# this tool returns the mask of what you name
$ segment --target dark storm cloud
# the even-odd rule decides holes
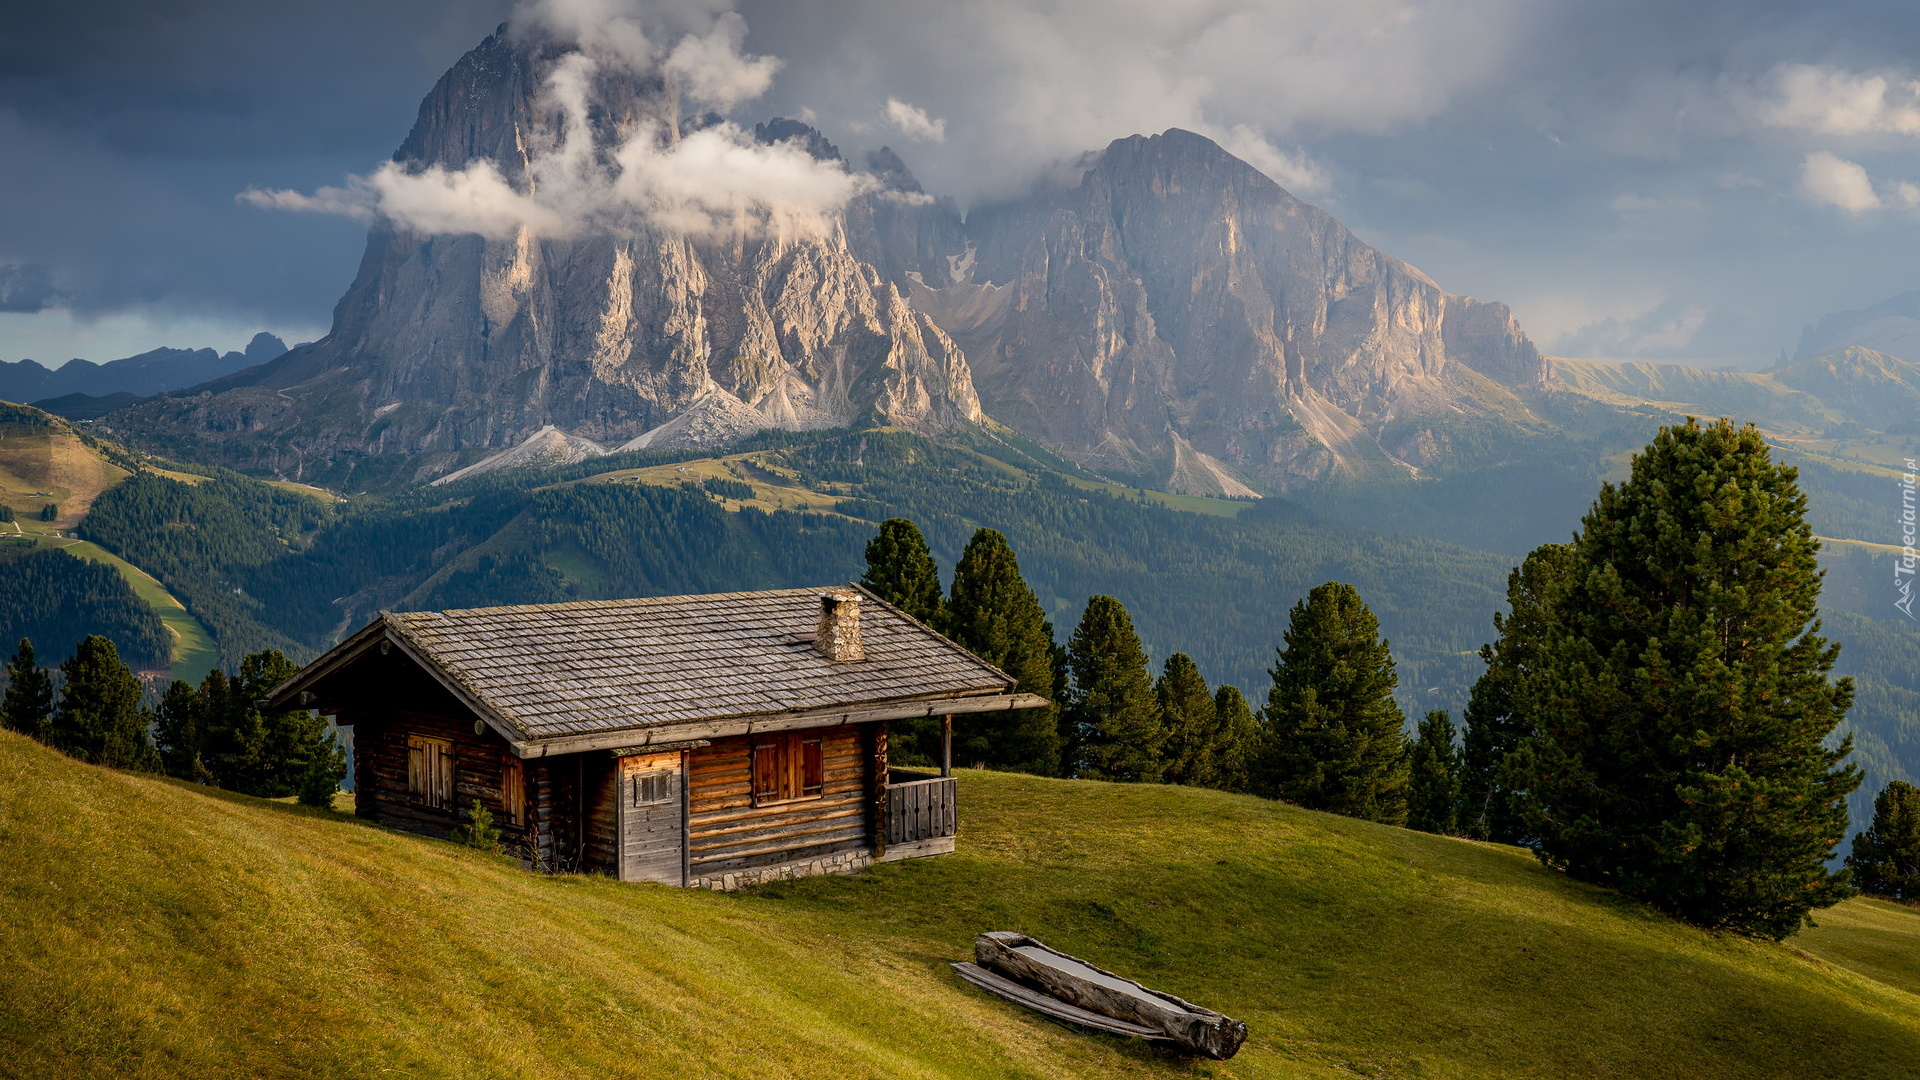
[[[932,188],[971,202],[1014,194],[1058,162],[1127,134],[1181,125],[1205,132],[1451,289],[1510,302],[1545,345],[1637,355],[1762,362],[1819,314],[1920,286],[1910,260],[1920,189],[1919,13],[1908,4],[1731,2],[1582,4],[1508,0],[745,0],[746,49],[786,61],[769,94],[735,109],[740,120],[806,114],[850,149],[891,143]],[[224,0],[15,5],[0,24],[0,264],[47,266],[80,312],[141,309],[320,324],[350,276],[362,241],[359,223],[235,204],[246,189],[311,191],[371,172],[403,137],[419,100],[442,70],[513,10],[507,2],[263,4]],[[618,10],[620,0],[573,0],[581,11]],[[710,13],[728,4],[674,0],[673,7]]]
[[[14,265],[0,265],[0,312],[23,313],[37,313],[48,307],[57,295],[54,285],[51,267],[44,264],[18,264]]]

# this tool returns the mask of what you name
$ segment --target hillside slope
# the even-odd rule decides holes
[[[76,764],[12,735],[0,734],[0,1048],[12,1076],[638,1076],[1035,1077],[1128,1076],[1907,1076],[1920,1050],[1920,912],[1855,900],[1785,947],[1709,937],[1548,873],[1516,850],[1442,839],[1213,792],[964,774],[960,854],[732,896],[520,872],[498,858],[374,828],[349,819]],[[1016,929],[1246,1020],[1253,1035],[1240,1056],[1223,1064],[1189,1063],[1125,1041],[1070,1032],[966,988],[949,971],[979,929]]]

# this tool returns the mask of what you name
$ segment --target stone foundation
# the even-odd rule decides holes
[[[726,891],[778,881],[833,874],[852,874],[868,867],[875,861],[868,850],[851,850],[804,861],[758,867],[691,879],[688,886],[719,891]]]

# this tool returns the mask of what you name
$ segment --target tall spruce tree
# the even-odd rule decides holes
[[[1053,632],[1037,596],[1023,579],[1014,553],[1003,534],[983,527],[971,538],[956,566],[947,607],[945,631],[950,638],[1015,678],[1018,691],[1054,698]],[[958,760],[986,763],[1050,776],[1060,772],[1060,737],[1053,707],[975,714],[955,722],[955,755]]]
[[[1216,773],[1214,785],[1222,790],[1243,793],[1252,791],[1252,769],[1261,734],[1258,722],[1251,707],[1238,687],[1229,684],[1220,686],[1215,692],[1214,701],[1218,735],[1216,754]]]
[[[1853,872],[1854,882],[1862,892],[1899,900],[1920,900],[1920,789],[1903,781],[1892,781],[1876,796],[1872,822],[1868,829],[1856,835],[1847,863]]]
[[[190,683],[177,679],[171,682],[156,710],[154,738],[162,769],[169,776],[197,783],[211,783],[213,778],[203,759],[205,751],[204,707],[201,698]]]
[[[346,772],[345,758],[328,721],[307,709],[294,708],[260,713],[264,737],[255,789],[250,793],[270,798],[298,796],[304,804],[328,806]],[[241,700],[254,710],[273,688],[295,675],[299,668],[277,650],[267,650],[244,657],[235,685]]]
[[[78,643],[75,652],[61,667],[63,682],[59,704],[50,723],[50,744],[74,757],[97,764],[120,768],[157,770],[158,762],[147,732],[153,714],[141,708],[142,691],[138,679],[121,660],[111,639],[91,634]]]
[[[39,666],[31,641],[23,637],[7,666],[8,682],[4,697],[0,699],[0,719],[8,728],[44,742],[50,739],[50,722],[53,714],[54,692],[51,675]]]
[[[1092,596],[1068,644],[1068,661],[1073,677],[1072,718],[1078,752],[1077,775],[1092,779],[1138,782],[1158,782],[1164,774],[1164,733],[1144,650],[1127,611],[1116,599],[1106,596]]]
[[[1497,640],[1479,651],[1486,669],[1473,686],[1464,715],[1465,729],[1461,759],[1461,798],[1458,813],[1459,828],[1467,837],[1511,844],[1524,844],[1530,837],[1520,810],[1508,762],[1529,733],[1523,720],[1516,715],[1515,694],[1520,681],[1533,669],[1548,616],[1543,604],[1550,590],[1564,580],[1572,561],[1570,546],[1550,543],[1535,550],[1509,575],[1507,594],[1509,613],[1493,615]]]
[[[1852,696],[1851,682],[1829,678],[1839,650],[1820,636],[1816,616],[1821,574],[1794,469],[1775,465],[1758,430],[1692,421],[1662,429],[1621,486],[1605,485],[1574,540],[1566,578],[1547,592],[1538,653],[1516,692],[1516,716],[1531,730],[1513,762],[1536,852],[1547,864],[1650,902],[1696,924],[1779,938],[1799,930],[1813,910],[1848,896],[1847,873],[1826,866],[1847,825],[1845,798],[1861,781],[1857,768],[1845,764],[1851,739],[1829,750],[1824,742],[1843,720]]]
[[[1215,786],[1218,778],[1219,728],[1214,699],[1196,665],[1186,653],[1175,653],[1169,657],[1155,686],[1164,738],[1164,782],[1192,786]]]
[[[267,736],[264,720],[243,692],[220,668],[213,668],[204,678],[196,693],[196,704],[201,744],[201,759],[214,784],[224,789],[251,794],[262,788]]]
[[[1393,824],[1405,823],[1408,773],[1404,717],[1393,697],[1398,678],[1388,642],[1379,637],[1378,621],[1352,585],[1330,581],[1315,588],[1292,608],[1264,714],[1266,734],[1255,780],[1261,793],[1315,809]]]
[[[1450,836],[1456,833],[1460,790],[1460,765],[1455,726],[1446,710],[1433,710],[1419,723],[1409,756],[1409,780],[1407,800],[1407,828]]]
[[[937,567],[921,532],[913,522],[904,518],[891,518],[882,523],[878,532],[865,548],[867,569],[860,582],[882,598],[928,626],[940,628],[944,620],[944,605]]]

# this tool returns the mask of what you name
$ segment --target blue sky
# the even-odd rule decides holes
[[[931,188],[972,204],[1013,194],[1076,154],[1129,134],[1180,125],[1207,133],[1452,291],[1508,302],[1541,347],[1564,355],[1681,360],[1764,368],[1818,317],[1920,287],[1920,66],[1920,7],[1887,3],[1558,3],[1516,0],[1207,2],[1156,0],[772,0],[739,4],[747,52],[782,61],[768,89],[731,109],[741,122],[802,114],[847,148],[892,144]],[[161,345],[237,348],[258,328],[298,341],[322,334],[363,249],[363,224],[346,217],[279,212],[235,199],[246,189],[313,190],[373,171],[404,137],[421,97],[445,68],[514,10],[512,0],[341,0],[330,5],[101,0],[64,5],[10,5],[0,24],[0,306],[0,359],[109,359]],[[650,13],[707,18],[727,6],[714,0],[661,0]],[[619,11],[623,0],[542,0],[588,18]]]

